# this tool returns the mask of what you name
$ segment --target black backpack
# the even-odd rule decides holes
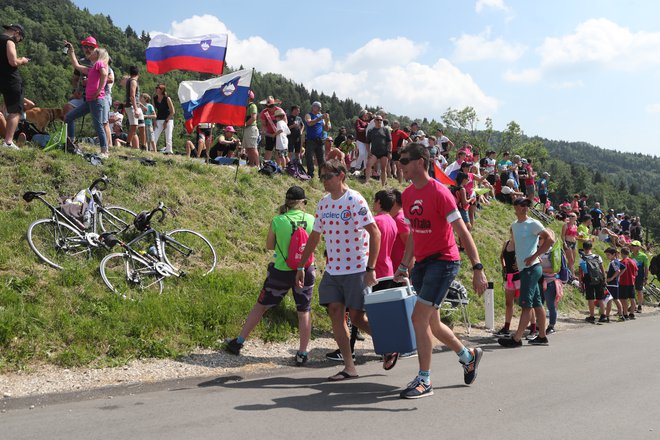
[[[604,275],[601,269],[601,265],[598,260],[597,256],[584,255],[583,259],[587,267],[588,281],[589,286],[599,286],[604,285],[605,281]]]

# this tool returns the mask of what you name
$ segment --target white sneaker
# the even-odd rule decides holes
[[[102,159],[107,159],[109,158],[109,154],[107,153],[102,153],[98,154],[98,157]]]
[[[15,150],[19,150],[20,148],[12,142],[10,143],[3,142],[2,145],[3,147]]]

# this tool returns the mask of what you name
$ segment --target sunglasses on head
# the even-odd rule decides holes
[[[403,157],[399,159],[399,162],[403,165],[407,165],[412,161],[418,160],[421,158],[415,158]]]
[[[331,179],[339,175],[339,173],[327,173],[319,176],[320,180],[322,181],[326,181]]]

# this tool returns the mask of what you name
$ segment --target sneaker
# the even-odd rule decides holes
[[[642,313],[642,305],[638,305],[637,308],[637,313]]]
[[[339,349],[336,350],[332,352],[326,353],[326,358],[333,361],[342,362],[344,361],[343,357]],[[355,360],[355,353],[352,353],[352,356],[354,362]]]
[[[546,331],[546,335],[552,334],[556,332],[557,331],[553,328],[555,327],[551,325],[547,327]]]
[[[365,337],[362,333],[358,331],[356,336],[356,340],[359,341],[365,341]]]
[[[406,399],[416,399],[425,397],[433,395],[433,389],[431,384],[427,384],[425,383],[417,377],[413,381],[408,384],[406,389],[405,389],[400,393],[400,397]]]
[[[497,337],[510,337],[510,330],[507,329],[503,327],[502,329],[501,329],[492,335],[494,336]]]
[[[12,142],[8,143],[7,142],[3,142],[2,145],[5,148],[16,150],[19,150],[20,148]]]
[[[102,159],[107,159],[109,158],[109,154],[107,153],[102,153],[98,154],[98,157]]]
[[[467,364],[462,364],[464,371],[464,383],[467,385],[472,384],[476,380],[479,363],[483,354],[483,350],[478,347],[471,350],[473,356],[473,360]]]
[[[548,339],[547,337],[543,337],[537,336],[537,337],[528,341],[528,344],[533,345],[548,345],[549,343]]]
[[[537,337],[539,333],[537,331],[535,332],[531,332],[524,338],[527,340],[531,340]]]
[[[629,321],[630,320],[634,320],[636,319],[634,313],[630,313],[628,316]]]
[[[417,350],[415,350],[407,353],[403,353],[399,354],[399,357],[400,359],[405,358],[413,358],[418,356]]]
[[[307,363],[308,359],[308,354],[300,353],[302,352],[297,352],[295,356],[295,362],[296,366],[300,367]]]
[[[225,351],[235,355],[240,355],[240,351],[243,347],[243,344],[238,342],[237,338],[233,338],[235,339],[227,340],[226,343],[224,347]]]
[[[618,322],[623,322],[627,321],[627,317],[624,315],[620,315],[618,319]]]
[[[522,346],[522,342],[521,340],[517,341],[512,337],[510,338],[499,338],[497,342],[502,346],[508,348],[513,348]]]
[[[605,315],[601,315],[599,319],[598,320],[599,323],[609,323],[609,317],[608,317]]]
[[[596,320],[594,316],[589,316],[585,318],[585,321],[589,323],[593,323],[592,324],[596,322]]]

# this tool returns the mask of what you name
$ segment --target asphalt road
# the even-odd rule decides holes
[[[399,399],[398,392],[417,373],[417,359],[401,360],[391,372],[385,372],[377,361],[359,365],[360,379],[340,383],[328,383],[323,380],[337,369],[337,365],[324,364],[302,369],[283,369],[257,378],[222,377],[154,385],[149,389],[112,389],[92,394],[16,400],[0,415],[0,439],[142,439],[352,439],[431,438],[454,439],[660,439],[660,314],[645,315],[633,322],[588,326],[552,335],[548,347],[500,348],[494,340],[481,344],[485,351],[476,383],[469,387],[463,385],[462,371],[453,352],[434,353],[432,374],[435,396],[412,401]]]

